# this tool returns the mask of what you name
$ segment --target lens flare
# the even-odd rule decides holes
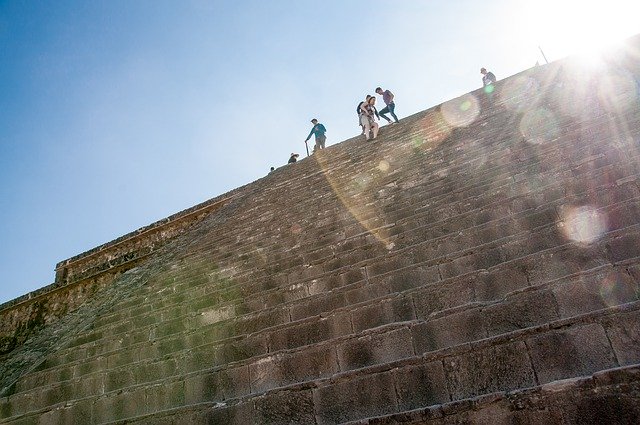
[[[592,243],[597,240],[606,232],[607,228],[606,217],[594,208],[589,206],[584,206],[575,208],[569,207],[562,212],[563,230],[564,235],[569,239],[578,243],[587,245]]]
[[[390,166],[389,162],[385,160],[381,160],[378,165],[378,169],[383,172],[388,172],[390,168]]]
[[[559,127],[556,118],[552,112],[545,108],[537,108],[526,111],[520,122],[519,127],[520,132],[527,141],[534,144],[543,144],[557,138],[559,134]]]
[[[324,155],[319,155],[315,154],[311,157],[316,160],[323,171],[323,176],[330,185],[334,193],[356,221],[359,222],[363,229],[371,234],[385,246],[389,244],[389,233],[387,229],[375,227],[375,221],[370,220],[373,217],[380,217],[383,213],[375,205],[373,194],[377,192],[378,185],[379,181],[378,177],[381,171],[378,167],[383,161],[377,166],[374,165],[370,170],[361,172],[352,178],[338,169],[331,168]],[[406,148],[411,149],[410,144]]]
[[[417,134],[412,138],[411,143],[414,149],[422,148],[428,150],[437,146],[450,136],[453,128],[444,120],[441,111],[429,110],[423,118],[418,121],[414,130]]]
[[[611,75],[607,75],[603,76],[598,85],[598,95],[603,105],[609,112],[616,113],[623,113],[627,112],[638,105],[638,88],[635,81],[632,76],[627,73],[617,72]]]
[[[450,125],[454,127],[466,127],[475,121],[480,112],[479,102],[475,96],[471,94],[467,94],[460,97],[446,102],[441,105],[440,111],[445,121]]]
[[[298,223],[294,223],[293,225],[292,223],[290,230],[292,234],[296,234],[296,235],[301,233],[303,229],[302,228]]]
[[[504,105],[508,108],[517,111],[525,110],[531,108],[537,101],[541,93],[539,83],[533,78],[526,76],[519,76],[517,77],[508,79],[502,87],[499,93],[499,97]]]
[[[599,283],[599,293],[601,297],[608,306],[613,306],[636,300],[637,298],[637,286],[633,280],[628,274],[619,272],[611,272]]]

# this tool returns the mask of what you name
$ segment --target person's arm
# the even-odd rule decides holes
[[[377,108],[374,106],[372,107],[376,117],[377,117],[378,121],[380,118]]]
[[[315,125],[311,130],[309,134],[305,140],[306,143],[309,139],[310,139],[313,134],[316,127]]]

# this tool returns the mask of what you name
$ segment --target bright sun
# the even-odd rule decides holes
[[[579,1],[575,0],[539,0],[534,2],[529,0],[523,8],[526,21],[520,30],[525,32],[525,37],[532,43],[536,43],[552,56],[549,60],[556,59],[573,54],[581,54],[597,51],[616,41],[620,41],[630,36],[640,33],[640,0]]]

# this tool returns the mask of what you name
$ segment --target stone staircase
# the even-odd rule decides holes
[[[639,423],[640,358],[640,103],[637,93],[615,91],[590,97],[585,89],[595,82],[561,62],[522,73],[498,83],[493,94],[479,90],[382,128],[377,141],[351,138],[236,191],[232,201],[158,250],[150,262],[126,273],[65,319],[52,324],[10,355],[1,371],[0,423],[13,424],[139,423],[148,424],[300,424],[599,423]],[[640,62],[631,50],[622,50],[611,60],[610,75],[639,79]]]

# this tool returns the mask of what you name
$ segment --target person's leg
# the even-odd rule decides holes
[[[324,149],[325,148],[326,136],[321,136],[321,138],[319,140],[320,149]]]
[[[385,114],[390,112],[389,106],[386,106],[386,107],[379,111],[379,115],[383,118],[389,123],[391,123],[391,121]]]
[[[372,125],[373,138],[375,139],[376,138],[378,134],[379,126],[377,122],[373,122]]]
[[[394,112],[395,108],[395,103],[393,102],[387,106],[387,108],[391,115],[394,119],[396,123],[400,121],[398,119]]]
[[[364,130],[365,139],[368,140],[369,138],[370,126],[368,117],[364,115],[362,115],[361,118],[361,124]]]

